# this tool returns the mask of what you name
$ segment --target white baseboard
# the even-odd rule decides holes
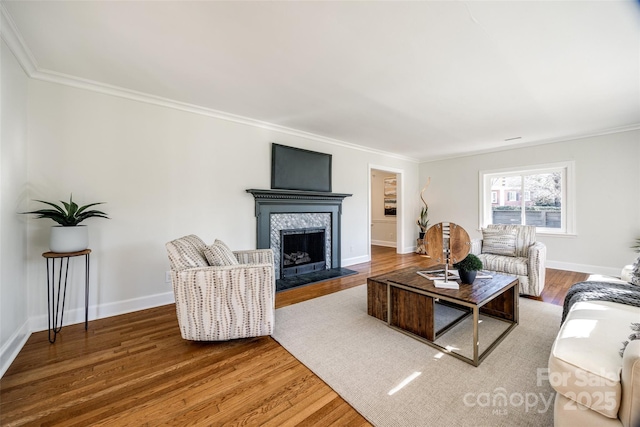
[[[417,248],[414,244],[414,246],[405,247],[401,252],[398,252],[402,254],[415,253]]]
[[[349,258],[342,259],[341,263],[343,267],[367,262],[371,261],[371,259],[369,255],[364,255],[364,256]]]
[[[371,243],[372,245],[388,247],[393,247],[394,249],[397,245],[396,242],[392,241],[386,241],[376,240],[372,240]]]
[[[29,320],[27,320],[10,338],[0,350],[0,378],[3,376],[15,359],[27,341],[31,334],[29,327]]]
[[[615,268],[600,266],[587,265],[555,261],[547,260],[546,263],[546,267],[555,269],[578,272],[603,275],[616,277],[620,277],[623,266],[620,266],[620,268]]]
[[[165,292],[167,293],[158,294],[94,306],[90,306],[88,312],[89,321],[137,311],[155,307],[174,303],[175,301],[173,292]],[[85,322],[85,316],[84,307],[75,309],[65,310],[63,321],[64,326]],[[48,329],[48,318],[46,314],[45,315],[33,316],[29,320],[31,332],[43,331]]]
[[[391,242],[375,240],[371,240],[371,245],[390,247],[396,248],[397,246],[396,242]],[[416,251],[416,247],[415,245],[413,246],[405,247],[401,250],[396,252],[402,254],[412,253]]]
[[[173,291],[159,294],[89,307],[89,321],[123,314],[174,303],[175,301]],[[48,330],[48,319],[46,314],[39,316],[33,316],[18,330],[12,336],[0,350],[0,378],[1,378],[22,349],[32,332]],[[561,262],[547,260],[546,264],[548,268],[619,277],[622,267],[616,268]],[[84,322],[84,308],[67,310],[62,324],[69,325]],[[342,259],[342,266],[348,266],[368,262],[372,259],[368,255]],[[405,248],[402,253],[410,253],[415,251],[415,246]]]
[[[173,292],[168,292],[159,294],[95,306],[89,306],[88,315],[89,320],[94,320],[118,315],[174,303],[175,301]],[[22,349],[32,332],[44,331],[48,329],[48,315],[31,316],[18,331],[16,331],[0,350],[0,378],[1,378]],[[65,326],[84,322],[85,318],[84,308],[65,310],[63,321],[63,325]]]

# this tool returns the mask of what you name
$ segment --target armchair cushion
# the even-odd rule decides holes
[[[491,224],[486,227],[489,229],[515,233],[516,237],[516,252],[515,256],[522,257],[528,257],[529,247],[536,242],[536,226],[518,225]]]
[[[222,242],[217,239],[214,244],[205,248],[204,253],[209,265],[213,266],[217,266],[238,265],[239,263],[236,257],[230,249]]]
[[[214,244],[217,244],[223,246],[228,250],[231,251],[231,250],[227,244],[221,240],[219,239],[215,239]]]
[[[208,246],[196,235],[189,235],[172,241],[168,244],[166,246],[172,269],[177,270],[181,270],[189,268],[201,267],[205,267],[209,265],[202,251]]]
[[[514,257],[516,250],[516,235],[515,231],[505,231],[486,228],[482,230],[483,238],[482,253],[509,256]]]
[[[521,257],[509,257],[491,254],[481,254],[479,257],[483,264],[483,269],[492,271],[521,276],[528,276],[529,272],[528,267],[528,259]]]

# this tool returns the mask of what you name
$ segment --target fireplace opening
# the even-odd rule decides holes
[[[280,278],[286,278],[326,269],[325,246],[326,237],[325,239],[326,228],[302,228],[298,229],[281,230],[281,271]]]

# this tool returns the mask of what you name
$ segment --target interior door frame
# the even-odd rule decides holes
[[[405,246],[404,229],[404,222],[405,202],[404,191],[405,187],[404,182],[404,178],[405,170],[381,165],[368,164],[368,186],[367,201],[368,227],[367,231],[368,241],[367,252],[369,262],[371,259],[371,234],[372,214],[371,210],[372,190],[372,174],[374,170],[389,173],[396,173],[397,183],[397,194],[396,201],[397,205],[396,220],[396,253],[401,254]]]

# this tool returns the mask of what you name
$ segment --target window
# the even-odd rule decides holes
[[[480,171],[480,226],[484,227],[489,224],[516,224],[535,225],[540,233],[565,234],[574,234],[574,197],[573,162],[556,164],[532,166],[526,168]]]

